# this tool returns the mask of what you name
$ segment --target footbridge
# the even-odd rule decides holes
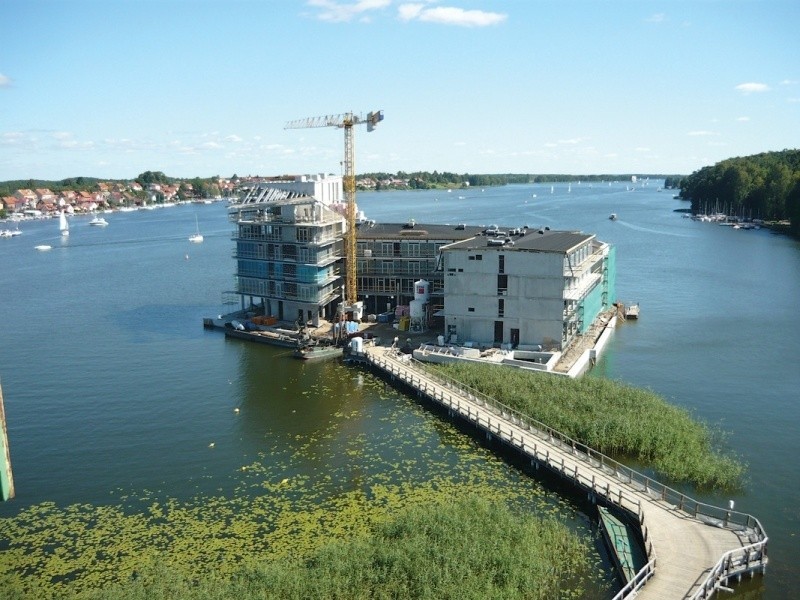
[[[453,380],[430,372],[408,355],[399,354],[394,348],[370,346],[357,356],[392,381],[409,387],[423,397],[447,410],[450,416],[473,424],[489,438],[495,438],[528,458],[534,467],[545,466],[594,499],[614,505],[628,514],[632,522],[638,523],[648,562],[613,599],[681,599],[698,600],[712,597],[718,590],[730,590],[729,585],[745,576],[766,573],[768,537],[759,521],[753,516],[697,501],[609,458],[537,421]]]

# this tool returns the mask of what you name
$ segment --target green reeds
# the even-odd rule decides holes
[[[586,377],[577,380],[486,365],[447,364],[434,367],[439,372],[481,392],[518,411],[596,450],[614,457],[629,457],[652,468],[673,481],[691,483],[708,488],[733,489],[740,485],[745,466],[733,456],[724,454],[713,445],[714,433],[706,424],[693,418],[687,410],[669,404],[656,393],[605,379]]]
[[[452,599],[519,598],[532,600],[554,598],[580,598],[583,592],[580,582],[589,572],[588,548],[563,525],[551,518],[543,519],[516,514],[502,503],[471,496],[444,502],[413,506],[402,511],[392,520],[377,525],[370,535],[329,543],[304,560],[286,559],[252,564],[230,579],[222,580],[211,574],[195,582],[162,567],[151,567],[134,581],[86,596],[96,600],[142,599],[155,600],[170,598],[193,599],[234,598],[241,599],[322,599],[331,600],[411,598]]]

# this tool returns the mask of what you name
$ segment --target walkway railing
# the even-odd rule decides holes
[[[468,419],[528,454],[535,460],[545,462],[569,479],[627,511],[638,518],[648,562],[613,599],[618,600],[633,597],[655,573],[657,559],[649,534],[640,498],[628,492],[623,486],[645,495],[652,500],[668,503],[683,513],[708,524],[733,530],[747,529],[752,543],[725,553],[696,592],[691,596],[691,600],[703,600],[728,583],[728,579],[759,568],[764,569],[767,561],[766,545],[769,539],[758,519],[751,515],[700,502],[620,463],[580,442],[450,377],[429,371],[424,364],[408,355],[400,355],[393,349],[388,349],[394,356],[390,359],[372,352],[365,353],[369,362],[390,374],[399,378],[436,402],[465,415]],[[577,461],[572,469],[568,468],[563,457],[551,455],[550,446],[568,454],[587,467],[621,483],[613,490],[608,481],[594,473],[590,476],[579,471]],[[531,434],[544,442],[543,447],[534,442],[532,446],[521,432],[515,437],[514,428]],[[497,416],[496,423],[489,415],[483,419],[472,403]],[[462,403],[461,398],[437,389],[437,385],[464,397],[467,403]],[[511,426],[504,431],[503,425]]]

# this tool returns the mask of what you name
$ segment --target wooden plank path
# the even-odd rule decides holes
[[[759,521],[753,516],[699,502],[619,463],[516,411],[453,380],[430,373],[408,355],[401,355],[393,348],[375,346],[366,348],[361,358],[388,377],[414,389],[417,393],[446,408],[451,416],[458,416],[529,457],[532,465],[548,467],[597,499],[602,499],[624,510],[638,521],[649,562],[614,598],[669,599],[708,599],[719,589],[726,589],[729,581],[739,579],[745,574],[765,573],[767,561],[767,536]]]

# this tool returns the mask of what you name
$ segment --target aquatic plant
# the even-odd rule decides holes
[[[93,600],[184,598],[257,598],[340,599],[367,598],[522,598],[533,599],[582,597],[580,580],[587,570],[587,548],[562,525],[550,518],[540,519],[516,514],[500,502],[468,496],[406,508],[390,521],[377,524],[373,533],[324,545],[304,559],[282,559],[251,564],[226,580],[221,580],[211,572],[194,583],[163,568],[153,567],[130,582],[88,595]]]
[[[0,518],[0,589],[4,598],[30,599],[69,598],[262,598],[264,581],[280,586],[274,597],[321,597],[329,592],[304,581],[329,571],[341,583],[352,573],[362,574],[359,585],[365,586],[391,565],[398,579],[420,569],[420,578],[428,577],[423,554],[426,542],[461,545],[441,553],[484,552],[479,546],[506,535],[506,519],[519,519],[526,525],[507,552],[530,558],[529,540],[537,536],[551,546],[563,536],[550,520],[570,524],[572,541],[562,541],[570,563],[552,562],[564,589],[605,588],[607,577],[589,548],[595,537],[568,502],[508,465],[465,435],[375,378],[365,375],[363,385],[379,398],[367,407],[348,398],[330,412],[328,421],[313,424],[304,434],[273,432],[258,458],[248,457],[225,481],[216,481],[225,492],[175,498],[155,490],[110,490],[110,505],[79,504],[63,507],[50,502],[23,508],[13,517]],[[523,574],[514,575],[520,568],[499,552],[495,576],[507,591]],[[363,587],[349,589],[341,597],[389,597],[389,587],[375,589],[375,595]],[[458,589],[449,577],[452,566],[444,562],[437,577],[443,590]],[[401,553],[381,554],[389,539],[405,548],[415,562],[406,564]],[[333,396],[326,385],[314,385],[303,402]],[[451,507],[453,500],[469,496],[492,499],[491,505],[473,504]],[[434,541],[411,535],[417,525]],[[481,544],[473,541],[478,534],[489,536]],[[474,536],[456,544],[456,535]],[[530,520],[539,533],[526,532]],[[446,510],[462,516],[454,522]],[[456,526],[467,531],[449,531]]]
[[[483,393],[599,451],[614,457],[631,458],[648,466],[675,482],[689,482],[708,488],[732,489],[740,485],[745,467],[740,461],[714,447],[715,432],[707,425],[693,418],[687,410],[670,404],[654,392],[602,378],[585,377],[575,380],[544,374],[480,365],[447,364],[430,367]]]

